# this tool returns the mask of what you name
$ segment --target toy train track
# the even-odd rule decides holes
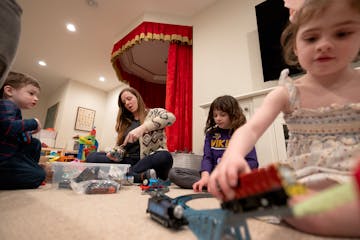
[[[166,227],[168,227],[176,229],[184,225],[188,225],[188,222],[184,216],[184,210],[190,208],[186,204],[186,202],[194,199],[212,197],[212,195],[208,194],[193,194],[181,196],[173,199],[161,192],[158,192],[152,196],[148,201],[148,206],[146,212],[150,214],[151,218],[158,222]]]
[[[248,240],[251,239],[247,224],[246,219],[250,217],[274,215],[283,216],[288,216],[292,215],[292,211],[287,205],[288,198],[296,194],[305,192],[305,187],[297,183],[292,169],[285,165],[274,164],[264,168],[239,176],[239,183],[236,189],[236,196],[235,200],[223,202],[220,209],[199,210],[195,210],[189,207],[186,203],[191,200],[199,198],[211,197],[211,194],[193,194],[181,196],[173,199],[162,193],[157,194],[149,199],[147,211],[153,219],[167,227],[176,229],[182,226],[187,225],[199,239],[208,240],[217,240],[226,237],[230,239]]]

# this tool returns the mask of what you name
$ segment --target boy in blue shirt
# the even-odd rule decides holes
[[[39,132],[41,128],[39,120],[35,118],[31,119],[22,119],[21,109],[28,109],[32,108],[37,104],[40,87],[38,81],[29,76],[19,73],[10,72],[0,92],[1,99],[0,100],[0,189],[22,189],[37,188],[45,179],[45,171],[39,164],[41,148],[41,144],[39,140],[30,136],[33,133]]]

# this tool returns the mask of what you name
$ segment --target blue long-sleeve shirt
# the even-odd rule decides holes
[[[223,154],[229,143],[231,136],[231,131],[233,130],[227,129],[216,128],[206,134],[204,146],[204,153],[203,158],[201,164],[201,172],[204,171],[211,173],[220,160]],[[258,162],[255,148],[253,148],[246,156],[245,158],[247,162],[251,169],[258,168]]]
[[[21,111],[17,105],[13,102],[9,100],[4,99],[0,99],[0,161],[10,158],[19,150],[24,143],[29,143],[31,140],[31,131],[36,130],[38,126],[37,120],[33,119],[22,119]]]

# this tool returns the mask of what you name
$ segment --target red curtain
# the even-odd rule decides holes
[[[128,80],[130,86],[138,90],[142,97],[145,103],[148,108],[153,108],[158,107],[165,108],[166,84],[159,84],[153,83],[146,81],[139,77],[132,74],[126,72],[122,70],[120,66],[119,65],[118,70],[123,77]]]
[[[172,126],[167,128],[166,131],[168,140],[167,142],[169,151],[192,151],[192,73],[192,46],[186,45],[182,45],[171,43],[169,49],[168,57],[166,95],[166,109],[174,113],[176,117],[176,121]]]
[[[114,68],[120,81],[128,82],[130,86],[136,88],[141,94],[148,107],[164,107],[164,96],[166,95],[165,102],[165,108],[174,113],[177,119],[174,125],[166,129],[168,147],[170,151],[192,151],[192,27],[168,24],[148,22],[143,22],[113,46],[111,60]],[[129,74],[122,70],[118,58],[127,49],[144,40],[158,40],[170,42],[168,60],[166,86],[147,82],[136,76]],[[166,94],[161,93],[166,87]]]

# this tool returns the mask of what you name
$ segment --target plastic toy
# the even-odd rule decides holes
[[[116,193],[118,190],[118,184],[112,181],[99,181],[95,182],[95,181],[91,183],[86,187],[85,192],[87,194],[107,194]]]
[[[146,193],[153,192],[158,192],[165,193],[169,191],[169,187],[171,183],[170,181],[162,181],[164,180],[149,178],[151,179],[145,179],[141,185],[140,186],[141,190]]]
[[[287,206],[287,201],[288,197],[306,191],[303,186],[297,183],[292,169],[287,166],[275,164],[263,169],[253,171],[253,172],[239,176],[239,184],[236,190],[236,198],[235,200],[222,203],[220,209],[194,210],[186,205],[187,201],[198,198],[211,197],[211,194],[195,194],[180,196],[176,198],[172,199],[162,194],[158,194],[149,200],[147,212],[150,213],[151,217],[165,226],[175,228],[180,226],[172,222],[180,222],[184,225],[188,224],[189,228],[194,232],[198,239],[208,240],[209,239],[232,239],[247,240],[251,239],[247,224],[246,219],[250,217],[274,215],[283,216],[288,216],[293,215],[292,209]],[[171,203],[165,204],[166,200]]]
[[[231,210],[235,212],[244,212],[254,210],[261,208],[271,208],[279,206],[286,206],[288,198],[297,194],[301,194],[305,193],[306,189],[304,186],[296,182],[296,178],[292,169],[288,165],[272,164],[267,167],[254,170],[248,174],[240,174],[238,180],[238,185],[235,190],[236,192],[235,200],[224,202],[221,204],[222,208]]]
[[[348,182],[341,184],[336,185],[321,192],[310,198],[305,201],[301,202],[293,207],[292,211],[292,215],[296,217],[300,217],[306,215],[319,213],[325,211],[330,210],[339,206],[343,205],[356,199],[360,202],[360,163],[354,172],[354,178]]]
[[[125,149],[121,146],[114,148],[110,151],[110,155],[114,158],[115,158],[117,162],[121,162],[122,161],[125,154]]]
[[[186,205],[186,202],[195,199],[213,197],[209,194],[193,194],[181,196],[173,199],[161,193],[158,193],[149,199],[146,212],[149,213],[151,218],[166,227],[174,229],[178,229],[182,226],[187,225],[200,240],[210,240],[227,239],[250,240],[250,234],[245,220],[250,215],[240,215],[228,210],[221,209],[199,210],[195,210]],[[269,214],[268,210],[265,214]]]
[[[187,220],[184,218],[183,213],[184,210],[183,207],[173,202],[173,199],[163,194],[156,194],[148,200],[148,206],[146,212],[149,213],[151,218],[166,227],[177,229],[184,225],[188,224]]]
[[[75,157],[73,155],[69,155],[67,156],[60,156],[60,158],[56,161],[61,162],[71,162],[75,160]]]
[[[96,139],[96,132],[95,128],[93,128],[89,135],[80,137],[79,138],[78,143],[79,141],[79,149],[78,153],[77,158],[81,160],[85,160],[88,154],[91,152],[97,151],[98,147],[98,142]]]
[[[257,170],[253,170],[253,172],[239,176],[239,184],[237,188],[236,200],[222,203],[222,209],[196,210],[192,209],[186,205],[187,201],[198,198],[211,197],[209,194],[195,194],[180,196],[173,199],[161,193],[156,193],[148,202],[147,213],[150,213],[151,218],[165,226],[170,228],[177,229],[186,224],[200,240],[236,239],[241,240],[250,240],[251,238],[246,219],[252,217],[275,215],[278,216],[289,216],[298,217],[329,210],[352,200],[357,197],[356,186],[360,188],[359,179],[360,166],[355,170],[354,181],[348,183],[335,186],[318,194],[313,197],[290,208],[287,204],[286,199],[291,196],[302,193],[306,190],[304,187],[296,182],[292,169],[287,166],[275,164],[263,169]]]
[[[58,161],[60,158],[61,153],[60,153],[56,151],[50,151],[49,155],[45,156],[47,157],[49,162],[51,162]]]
[[[101,179],[99,176],[100,167],[87,167],[75,178],[73,180],[78,183],[82,181],[94,180]]]

